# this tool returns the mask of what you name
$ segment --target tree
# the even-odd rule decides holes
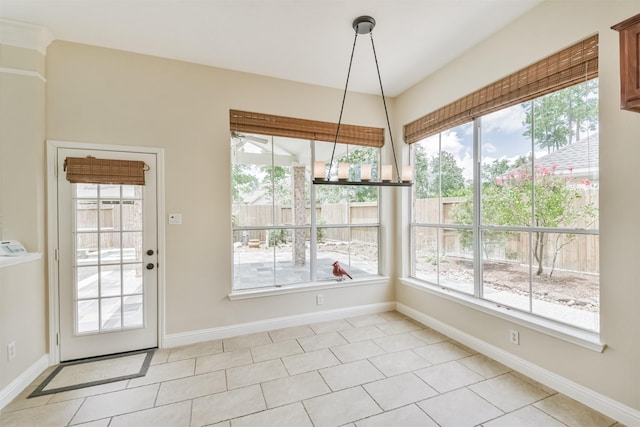
[[[291,175],[290,168],[286,168],[281,166],[262,166],[261,169],[265,176],[262,182],[261,187],[267,195],[273,198],[275,204],[282,205],[291,204],[292,200],[291,194],[292,190]]]
[[[523,136],[533,137],[539,147],[551,152],[580,139],[582,132],[587,130],[596,131],[598,124],[598,92],[599,84],[597,78],[584,83],[572,86],[567,88],[538,98],[522,105],[526,112],[525,123],[526,129]]]
[[[458,164],[453,154],[442,150],[439,155],[435,156],[430,163],[429,170],[432,181],[428,184],[427,193],[428,197],[455,197],[463,194],[465,187],[465,182],[463,174],[463,170]]]
[[[244,196],[250,194],[259,187],[259,181],[253,172],[251,166],[246,164],[232,163],[232,195],[233,203],[241,203]]]
[[[481,173],[482,175],[482,183],[492,183],[497,178],[503,175],[508,172],[511,167],[511,165],[507,159],[495,159],[492,163],[488,164],[483,164]]]
[[[428,163],[428,157],[425,148],[420,144],[414,144],[415,150],[415,181],[414,185],[417,199],[423,199],[428,198],[428,184],[429,180]]]
[[[338,203],[343,201],[348,194],[352,202],[361,202],[378,201],[378,195],[377,187],[369,186],[356,186],[352,187],[330,186],[316,186],[316,200],[318,204],[327,203]],[[339,162],[347,162],[353,165],[358,164],[372,164],[372,180],[377,180],[378,158],[378,149],[370,147],[359,147],[348,151],[347,153],[336,160],[336,164]],[[360,172],[357,168],[352,168],[351,174],[356,175]],[[360,176],[351,176],[352,179],[360,179]]]
[[[463,174],[463,169],[459,166],[453,154],[445,151],[441,152],[430,159],[424,147],[418,144],[415,150],[415,172],[416,180],[415,184],[416,198],[421,199],[437,197],[452,197],[461,196],[465,191],[465,180]]]
[[[481,209],[481,224],[493,226],[514,226],[544,228],[574,228],[590,226],[597,218],[597,208],[591,203],[584,203],[580,200],[583,194],[579,184],[575,182],[571,176],[572,169],[562,174],[557,173],[556,168],[538,167],[532,171],[532,152],[523,156],[510,163],[502,158],[482,167]],[[524,136],[533,137],[537,146],[550,152],[577,141],[584,130],[596,130],[598,125],[598,80],[594,79],[544,96],[522,105],[526,112]],[[578,237],[572,233],[551,233],[556,236],[551,240],[547,231],[534,231],[533,254],[537,266],[536,274],[541,275],[544,270],[545,257],[552,253],[549,276],[553,274],[558,254],[567,245]],[[473,217],[473,195],[469,193],[463,202],[455,207],[452,214],[456,223],[469,224]],[[489,229],[482,232],[483,245],[504,245],[508,237],[516,232]],[[470,247],[473,237],[471,231],[461,230],[461,243]],[[579,183],[584,187],[592,186],[588,179]],[[554,244],[549,251],[548,244]]]
[[[597,218],[597,212],[593,203],[581,203],[582,191],[570,175],[558,174],[555,168],[538,167],[532,175],[527,167],[513,167],[505,174],[495,178],[493,182],[484,185],[482,191],[482,221],[483,225],[506,226],[533,226],[537,228],[574,228],[589,225]],[[536,275],[541,275],[544,270],[544,263],[550,236],[544,231],[535,231],[534,236],[533,253],[537,266]],[[553,273],[558,254],[562,248],[576,239],[576,235],[570,234],[555,233],[550,277]],[[483,233],[483,241],[496,245],[503,244],[510,232],[490,230]],[[457,222],[469,217],[472,213],[471,202],[469,198],[455,208],[453,214]],[[463,236],[463,244],[470,245],[471,241],[470,232]],[[586,187],[592,184],[584,179],[581,184]]]

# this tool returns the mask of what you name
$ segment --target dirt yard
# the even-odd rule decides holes
[[[535,299],[556,303],[591,312],[597,312],[599,304],[599,276],[591,275],[556,270],[550,278],[547,268],[539,277],[533,271],[532,290]],[[529,273],[528,269],[517,264],[496,262],[483,264],[483,276],[484,284],[492,289],[499,290],[506,290],[521,295],[529,296]],[[464,261],[441,263],[440,271],[443,276],[454,280],[472,281],[472,267],[469,262]]]

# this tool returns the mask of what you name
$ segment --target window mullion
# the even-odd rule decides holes
[[[310,219],[311,223],[310,240],[310,278],[311,282],[315,282],[317,279],[317,227],[316,202],[316,186],[311,185],[310,194]],[[309,141],[311,156],[311,165],[315,165],[315,151],[316,145],[314,140]]]
[[[481,235],[481,171],[480,144],[481,118],[475,118],[473,125],[473,157],[475,160],[473,164],[473,241],[474,263],[474,296],[477,298],[483,298],[482,273],[482,263],[483,259]]]

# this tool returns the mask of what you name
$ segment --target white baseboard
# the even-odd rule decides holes
[[[633,426],[640,426],[640,412],[612,399],[525,360],[440,321],[417,310],[400,303],[396,303],[396,310],[429,327],[493,359],[547,386],[580,402],[626,425]]]
[[[32,383],[49,365],[49,355],[45,354],[6,387],[0,391],[0,411]]]
[[[311,313],[263,320],[189,332],[166,335],[163,340],[163,347],[168,348],[198,343],[205,341],[228,338],[236,336],[285,328],[290,327],[348,318],[349,317],[372,314],[394,310],[396,306],[396,302],[388,302],[368,305],[351,307],[339,309],[322,311]]]

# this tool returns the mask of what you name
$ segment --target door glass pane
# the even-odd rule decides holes
[[[78,232],[76,242],[76,261],[77,265],[97,265],[98,259],[98,233],[84,233]]]
[[[100,198],[104,199],[109,198],[120,198],[120,192],[121,186],[117,185],[99,185]]]
[[[142,199],[143,197],[143,186],[131,185],[123,185],[121,186],[122,190],[122,199]]]
[[[124,316],[123,321],[123,327],[130,327],[143,326],[143,312],[142,295],[136,295],[134,296],[128,296],[124,298],[123,312]]]
[[[122,326],[121,321],[121,299],[119,296],[114,298],[104,298],[100,300],[100,306],[101,328],[103,330],[119,329]]]
[[[78,267],[76,271],[77,275],[76,279],[77,281],[77,289],[76,293],[78,299],[98,298],[99,279],[98,281],[98,266],[91,266],[89,267]]]
[[[121,295],[121,272],[120,265],[106,265],[101,267],[100,281],[101,285],[100,288],[101,292],[100,293],[102,297],[109,296],[114,296]]]
[[[142,278],[143,268],[142,263],[137,263],[135,264],[126,264],[122,266],[123,270],[123,294],[129,294],[142,293],[143,285]]]
[[[98,300],[94,298],[93,300],[77,301],[76,307],[77,309],[76,315],[77,331],[79,333],[95,332],[99,331],[99,323]]]
[[[128,230],[137,231],[142,230],[142,200],[124,200],[122,207],[122,230]]]
[[[121,233],[100,233],[100,264],[111,263],[121,263],[121,250],[120,241]]]
[[[122,261],[126,263],[133,262],[142,262],[142,232],[123,232],[121,236],[122,240]]]
[[[77,220],[81,226],[78,226],[78,231],[97,231],[98,227],[98,211],[96,208],[96,202],[93,200],[83,200],[79,199],[76,204]]]
[[[76,184],[76,191],[78,199],[86,198],[91,199],[96,199],[98,195],[98,185],[94,184],[86,184]],[[95,200],[92,201],[95,203]]]
[[[117,201],[109,200],[100,200],[99,225],[99,230],[104,232],[105,231],[112,231],[118,229],[114,225],[119,223],[119,205]]]
[[[123,328],[143,327],[143,271],[142,190],[141,186],[95,185],[75,184],[74,188],[76,261],[75,268],[76,292],[76,333],[92,333]]]

